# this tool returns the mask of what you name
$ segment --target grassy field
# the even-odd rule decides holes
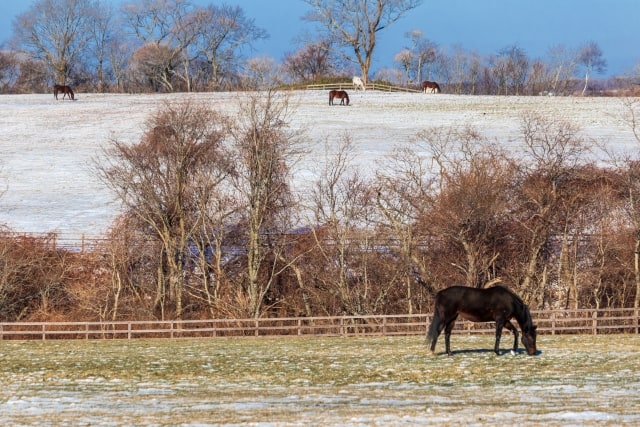
[[[435,357],[430,355],[421,337],[372,338],[254,338],[179,340],[0,342],[0,425],[156,425],[414,425],[418,424],[459,425],[601,425],[640,424],[640,337],[635,335],[569,336],[539,336],[539,356],[492,354],[492,336],[452,336],[453,357],[442,354],[442,342]],[[503,337],[505,353],[512,336]]]

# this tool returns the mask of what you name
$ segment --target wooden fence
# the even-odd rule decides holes
[[[349,316],[329,317],[242,319],[224,319],[168,321],[62,322],[30,322],[0,323],[0,340],[23,339],[51,340],[56,339],[121,339],[154,338],[219,337],[263,336],[364,336],[425,335],[431,318],[430,314],[406,315]],[[531,313],[540,334],[574,334],[639,333],[639,309],[618,309],[592,310],[579,310],[538,311]],[[494,323],[474,323],[459,319],[453,332],[460,334],[494,334]]]
[[[411,88],[398,86],[378,84],[374,83],[369,83],[365,86],[367,90],[372,90],[386,92],[400,92],[421,93],[422,90]],[[305,88],[308,90],[330,90],[337,89],[339,90],[354,89],[352,82],[342,82],[338,83],[318,84],[307,85]]]

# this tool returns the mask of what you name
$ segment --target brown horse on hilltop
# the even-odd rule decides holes
[[[428,89],[431,93],[440,93],[441,91],[440,87],[437,82],[427,81],[423,81],[421,85],[424,93],[427,93]]]
[[[333,101],[335,97],[336,98],[341,99],[340,105],[345,105],[349,105],[349,97],[346,91],[342,90],[331,90],[329,93],[329,105],[334,105]],[[345,104],[345,100],[346,100],[346,104]]]
[[[64,85],[54,85],[54,96],[57,101],[58,99],[58,95],[59,93],[63,93],[63,99],[62,97],[63,101],[68,94],[70,100],[75,100],[74,95],[74,93],[70,86]]]

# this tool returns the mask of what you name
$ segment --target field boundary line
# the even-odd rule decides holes
[[[111,339],[227,337],[251,336],[256,337],[327,336],[347,337],[360,336],[425,336],[432,314],[402,314],[398,315],[375,315],[241,319],[175,320],[159,321],[107,321],[83,322],[0,322],[0,340]],[[584,334],[639,333],[640,322],[638,309],[596,309],[532,311],[532,316],[540,334]],[[493,322],[479,323],[459,320],[454,330],[455,334],[493,334],[495,330]]]

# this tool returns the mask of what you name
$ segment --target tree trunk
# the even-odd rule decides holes
[[[587,70],[585,73],[585,83],[582,92],[582,96],[584,96],[586,92],[588,86],[589,76],[590,73],[588,69]]]
[[[634,255],[634,269],[636,289],[634,301],[634,309],[640,308],[640,239],[636,238],[635,242]]]

